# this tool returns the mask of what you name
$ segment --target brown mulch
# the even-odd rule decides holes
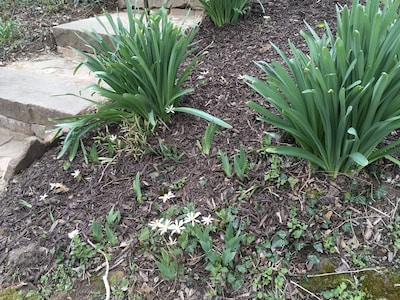
[[[335,181],[322,173],[312,173],[306,162],[287,160],[285,172],[299,179],[298,190],[280,189],[262,180],[269,165],[268,159],[256,152],[265,131],[275,131],[266,124],[256,121],[254,112],[245,105],[247,100],[261,100],[241,79],[242,75],[263,76],[253,61],[271,61],[278,58],[270,43],[271,41],[289,55],[288,38],[300,49],[306,45],[298,32],[305,28],[304,19],[313,27],[325,20],[334,27],[336,2],[343,4],[352,1],[282,1],[261,1],[269,20],[265,22],[263,10],[258,1],[253,1],[250,12],[242,22],[217,28],[206,18],[202,23],[196,39],[200,40],[199,48],[209,47],[186,84],[196,90],[184,99],[183,104],[209,112],[234,125],[232,130],[219,129],[209,156],[203,155],[196,144],[203,137],[207,122],[179,113],[166,127],[160,127],[148,143],[156,148],[160,138],[167,146],[176,146],[180,153],[186,153],[178,163],[147,152],[138,162],[126,153],[120,153],[112,163],[98,165],[85,162],[81,154],[74,160],[68,170],[63,169],[64,160],[56,158],[61,145],[52,145],[41,159],[13,179],[1,199],[0,220],[0,286],[5,287],[25,283],[31,288],[41,287],[40,277],[55,267],[57,257],[69,250],[70,242],[67,234],[77,228],[90,238],[92,220],[104,218],[113,206],[121,211],[122,221],[116,230],[119,242],[125,246],[113,248],[113,263],[122,257],[126,261],[118,267],[128,269],[130,263],[135,263],[141,275],[136,278],[134,290],[145,299],[200,299],[208,289],[204,259],[192,266],[192,283],[162,281],[144,246],[137,240],[141,229],[159,215],[154,207],[159,202],[161,212],[173,204],[182,207],[191,202],[205,216],[219,208],[232,206],[238,209],[237,218],[249,220],[249,230],[261,238],[269,235],[287,219],[290,206],[298,207],[299,215],[310,221],[302,209],[302,197],[317,190],[325,197],[319,213],[323,216],[329,211],[338,212],[333,218],[333,227],[343,221],[340,213],[345,209],[337,201],[337,193],[345,192],[351,178],[344,176]],[[89,16],[100,11],[100,7],[86,9],[65,5],[52,14],[41,15],[36,11],[14,12],[24,25],[26,44],[16,52],[0,54],[4,63],[34,56],[57,49],[50,30],[53,25]],[[217,151],[221,149],[231,155],[236,153],[242,144],[248,152],[249,160],[255,164],[244,184],[233,178],[225,178]],[[184,182],[172,202],[160,203],[157,198],[169,190],[170,185],[180,181]],[[140,172],[144,202],[139,205],[132,186],[136,173]],[[246,291],[233,292],[226,288],[225,297],[235,299]],[[237,192],[254,186],[258,187],[251,197]],[[386,171],[395,175],[396,170],[382,162],[380,172]],[[51,183],[64,185],[68,190],[51,191]],[[84,177],[79,181],[70,174],[78,169]],[[44,194],[50,195],[44,202],[40,197]],[[22,204],[22,200],[32,204],[30,208]],[[82,295],[73,299],[91,299]],[[380,255],[375,256],[370,258],[380,261]],[[398,192],[392,189],[392,199]],[[373,181],[370,177],[366,177],[365,182]]]

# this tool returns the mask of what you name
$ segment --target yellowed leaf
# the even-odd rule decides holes
[[[56,194],[65,193],[69,192],[69,188],[64,185],[65,184],[59,183],[50,183],[50,189],[52,193]]]
[[[263,53],[267,52],[273,47],[269,44],[267,44],[263,45],[260,49],[260,52]]]
[[[330,220],[331,216],[332,218],[333,212],[331,210],[329,211],[325,214],[325,220]]]

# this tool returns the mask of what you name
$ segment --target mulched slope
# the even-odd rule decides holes
[[[155,136],[148,141],[155,147],[160,139],[168,146],[177,146],[179,153],[186,152],[178,164],[149,153],[137,161],[122,152],[113,163],[101,165],[86,164],[80,155],[73,161],[69,170],[63,171],[63,160],[56,159],[60,146],[54,146],[37,162],[13,180],[1,200],[0,221],[0,286],[5,287],[20,281],[37,287],[41,275],[49,271],[58,255],[68,249],[70,241],[66,234],[77,228],[90,237],[90,224],[93,219],[104,218],[114,204],[122,213],[122,225],[117,228],[119,242],[133,240],[133,244],[123,250],[115,248],[114,257],[128,253],[131,260],[144,270],[150,270],[155,267],[143,256],[140,244],[136,242],[142,226],[157,216],[154,206],[159,195],[167,191],[170,184],[185,179],[183,187],[176,192],[176,198],[171,202],[182,207],[190,201],[205,215],[214,211],[215,207],[226,207],[230,203],[238,206],[239,216],[250,217],[252,231],[264,236],[272,228],[280,225],[274,213],[279,212],[285,220],[290,205],[298,206],[299,202],[290,192],[284,191],[265,192],[270,188],[261,180],[268,165],[267,159],[261,162],[251,170],[252,180],[248,181],[245,187],[260,186],[249,201],[238,201],[239,181],[225,178],[216,152],[221,149],[231,155],[242,145],[247,149],[258,149],[264,131],[269,131],[268,125],[256,122],[254,113],[244,105],[246,101],[260,98],[242,82],[241,75],[263,76],[253,61],[279,59],[270,45],[270,40],[288,54],[288,38],[300,48],[306,46],[298,32],[305,27],[303,19],[313,26],[326,20],[331,26],[335,21],[335,5],[337,1],[326,0],[322,1],[263,1],[266,14],[271,19],[265,23],[264,14],[258,1],[254,1],[250,12],[246,19],[236,24],[216,28],[208,18],[203,21],[197,36],[200,48],[208,47],[206,53],[188,81],[188,86],[195,87],[195,92],[184,99],[183,104],[207,111],[218,117],[223,117],[235,128],[231,130],[220,130],[215,138],[211,155],[202,155],[195,143],[202,139],[207,123],[184,114],[177,114],[167,128],[160,128]],[[306,184],[310,176],[307,164],[300,162],[291,165],[287,171]],[[142,192],[149,199],[139,206],[131,185],[138,171],[142,180]],[[157,290],[152,292],[153,297],[175,298],[170,286],[168,282],[157,285]],[[322,176],[313,180],[329,197],[330,183]],[[193,272],[201,277],[206,276],[203,265],[193,265]],[[61,183],[70,190],[51,191],[50,184]],[[78,181],[70,175],[75,170],[80,170],[84,180]],[[208,288],[200,282],[195,289],[199,296]],[[249,154],[249,160],[256,163],[258,154],[254,151]],[[160,203],[161,210],[166,210],[170,203]],[[40,195],[49,194],[47,201],[40,201]],[[32,208],[21,205],[21,199],[31,204]],[[149,277],[159,276],[156,270],[148,273]],[[137,288],[145,283],[138,277]],[[338,1],[343,4],[347,1]]]
[[[18,31],[22,39],[22,43],[15,44],[12,50],[9,46],[0,44],[0,66],[17,60],[34,58],[43,54],[56,51],[57,46],[52,31],[52,27],[57,25],[91,17],[97,14],[101,14],[103,9],[110,10],[115,10],[115,0],[110,0],[90,1],[95,4],[83,5],[82,1],[21,1],[7,0],[1,2],[0,9],[0,16],[4,20],[10,19],[18,24]],[[77,2],[77,5],[72,4]]]

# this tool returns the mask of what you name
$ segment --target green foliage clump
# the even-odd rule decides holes
[[[74,49],[84,60],[80,62],[77,69],[84,65],[97,76],[99,82],[88,87],[107,99],[104,103],[94,102],[98,108],[97,113],[54,119],[65,122],[57,125],[58,129],[71,128],[64,142],[63,148],[58,157],[62,157],[71,147],[70,160],[74,158],[82,136],[89,131],[113,123],[118,123],[136,116],[143,120],[142,124],[136,123],[149,131],[156,127],[158,120],[165,124],[175,112],[184,112],[198,116],[227,128],[231,128],[230,125],[202,111],[187,107],[177,107],[183,96],[191,92],[191,88],[183,89],[184,82],[200,57],[201,53],[196,55],[197,43],[193,42],[198,26],[186,30],[172,23],[165,8],[161,8],[150,15],[147,10],[136,17],[130,5],[127,4],[129,23],[126,28],[119,17],[115,21],[109,13],[104,13],[113,32],[98,18],[98,21],[108,34],[106,38],[96,32],[86,32],[88,38],[80,37],[94,54],[91,54]],[[183,64],[191,56],[195,57],[183,67]]]
[[[249,4],[249,0],[199,0],[200,2],[211,19],[216,26],[221,26],[226,24],[235,23],[239,21],[239,19],[243,17],[250,9]]]
[[[270,146],[266,151],[305,159],[331,173],[335,176],[340,172],[350,172],[366,166],[376,160],[400,150],[400,140],[376,149],[386,136],[400,127],[400,40],[399,1],[388,1],[368,0],[365,5],[361,5],[358,0],[354,0],[351,9],[346,6],[337,9],[337,32],[335,38],[327,23],[325,23],[326,32],[321,37],[307,24],[309,32],[301,32],[309,48],[309,55],[296,48],[290,41],[289,43],[294,58],[288,58],[278,47],[274,46],[287,67],[282,66],[276,61],[271,63],[261,62],[256,63],[267,75],[266,81],[246,76],[247,83],[277,109],[279,117],[264,107],[254,102],[247,104],[261,115],[260,119],[276,126],[293,136],[298,146]]]
[[[0,45],[5,46],[3,47],[8,47],[12,46],[13,42],[21,37],[21,35],[19,31],[19,27],[18,23],[10,19],[0,17]]]

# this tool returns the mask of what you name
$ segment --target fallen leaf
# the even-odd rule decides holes
[[[50,183],[50,189],[54,194],[67,193],[69,190],[70,189],[63,184],[61,183]]]
[[[373,232],[371,228],[369,227],[368,226],[365,230],[363,235],[365,240],[369,240],[372,236]]]
[[[329,211],[325,214],[325,220],[330,220],[331,216],[332,218],[333,212],[331,210]]]
[[[262,53],[264,53],[270,50],[272,47],[270,44],[267,44],[263,45],[259,51]]]
[[[149,281],[148,274],[149,273],[140,270],[139,273],[139,275],[144,282],[148,282]]]

